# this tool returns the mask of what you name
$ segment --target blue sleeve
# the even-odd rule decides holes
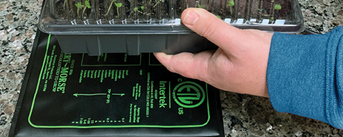
[[[270,100],[274,109],[280,112],[286,112],[322,121],[328,123],[337,128],[343,129],[343,27],[338,27],[326,34],[306,35],[292,35],[277,33],[274,34],[272,39],[269,56],[267,72],[267,83]]]

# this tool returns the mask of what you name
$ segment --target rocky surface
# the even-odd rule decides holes
[[[303,15],[305,24],[305,28],[317,33],[325,33],[329,31],[334,28],[334,27],[343,25],[343,0],[299,0],[299,1]]]
[[[0,137],[8,136],[11,121],[20,90],[26,68],[33,44],[42,2],[42,0],[9,0],[5,1],[0,1]],[[225,136],[316,136],[343,136],[343,131],[332,127],[322,122],[290,114],[276,112],[272,107],[268,99],[246,95],[242,95],[221,91],[221,98],[224,124]],[[343,0],[299,0],[305,21],[305,28],[316,33],[324,33],[339,25],[343,24]]]
[[[15,108],[16,103],[18,98],[21,87],[22,82],[26,69],[30,55],[34,40],[36,31],[37,31],[37,26],[36,26],[40,12],[42,0],[7,0],[5,1],[0,1],[0,136],[3,137],[7,136],[10,128],[11,122]]]

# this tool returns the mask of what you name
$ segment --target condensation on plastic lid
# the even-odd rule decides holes
[[[274,24],[277,25],[284,25],[285,24],[285,20],[276,20]]]

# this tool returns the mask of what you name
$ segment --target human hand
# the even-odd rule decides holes
[[[204,51],[196,54],[190,53],[182,53],[174,55],[167,55],[164,53],[154,53],[156,57],[169,71],[180,74],[186,77],[201,80],[215,87],[223,90],[246,94],[268,97],[268,93],[266,75],[269,51],[271,40],[273,34],[256,30],[242,30],[234,27],[224,22],[206,10],[194,8],[187,8],[182,14],[181,21],[189,28],[198,34],[208,39],[219,47],[216,51]]]

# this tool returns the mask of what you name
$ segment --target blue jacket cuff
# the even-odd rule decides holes
[[[292,35],[277,33],[274,34],[272,39],[269,56],[267,72],[267,83],[270,100],[274,108],[280,112],[286,112],[326,122],[337,128],[343,129],[343,27],[337,27],[327,34],[307,35]]]
[[[272,105],[278,112],[286,112],[326,122],[325,113],[325,62],[325,52],[327,40],[328,39],[326,35],[294,35],[275,33],[272,38],[267,69],[267,79],[268,91]]]

